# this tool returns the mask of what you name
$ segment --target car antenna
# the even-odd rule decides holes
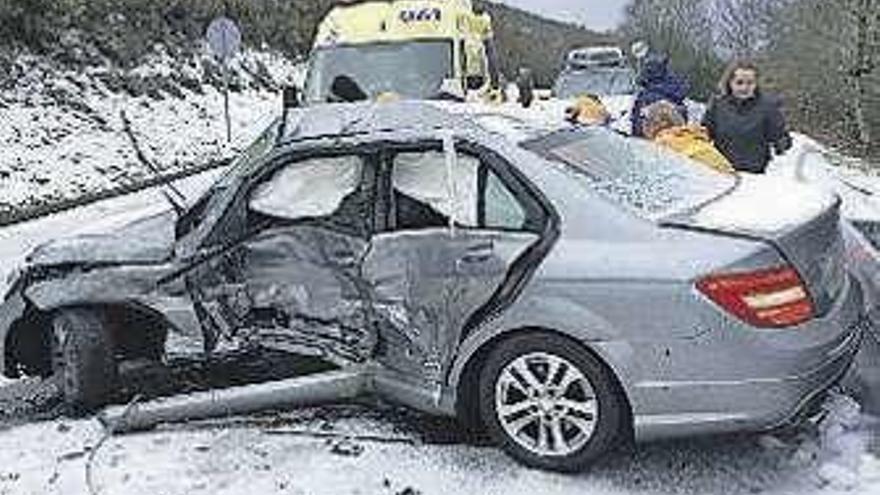
[[[161,172],[157,166],[147,158],[132,130],[130,122],[126,114],[124,108],[120,112],[121,119],[123,123],[123,129],[129,138],[135,151],[138,160],[148,168],[157,177],[161,177]],[[180,217],[186,210],[184,206],[187,202],[187,198],[170,182],[164,182],[161,187],[161,191],[163,195]]]

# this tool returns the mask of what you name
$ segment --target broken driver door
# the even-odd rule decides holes
[[[539,240],[545,218],[534,200],[523,199],[523,192],[510,184],[515,181],[507,164],[496,155],[474,147],[456,151],[451,134],[441,140],[421,144],[390,147],[383,160],[382,198],[389,205],[381,233],[375,235],[364,268],[365,277],[373,287],[373,307],[380,339],[377,360],[412,385],[436,392],[464,334],[516,294],[512,287],[525,272],[515,268],[529,263],[527,253]]]
[[[286,163],[252,186],[238,207],[245,219],[246,232],[242,241],[207,263],[190,277],[202,323],[216,341],[245,342],[292,352],[313,355],[341,365],[365,361],[371,354],[376,342],[365,302],[370,296],[360,274],[367,253],[373,226],[374,165],[370,156],[350,155],[316,156]]]

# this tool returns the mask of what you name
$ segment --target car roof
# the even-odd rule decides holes
[[[284,133],[279,139],[279,143],[345,136],[366,135],[400,131],[427,132],[445,129],[472,128],[475,124],[465,117],[447,112],[426,102],[416,101],[401,101],[397,102],[368,102],[319,104],[302,108],[292,109],[288,112]]]
[[[562,112],[555,119],[537,118],[535,113],[523,111],[515,105],[496,105],[472,103],[406,100],[393,102],[368,102],[321,104],[302,108],[292,109],[288,112],[284,133],[279,137],[278,144],[351,136],[378,137],[384,134],[407,132],[411,134],[432,135],[442,130],[454,130],[456,135],[500,134],[514,142],[520,142],[528,138],[551,132],[565,125]],[[510,125],[497,125],[503,121]]]

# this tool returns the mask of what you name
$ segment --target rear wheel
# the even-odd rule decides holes
[[[491,436],[513,457],[527,465],[544,469],[569,472],[582,470],[598,457],[610,450],[621,437],[624,425],[625,405],[611,372],[581,346],[567,338],[549,333],[531,333],[514,337],[503,342],[490,353],[480,377],[480,408],[482,418]]]
[[[108,329],[101,312],[95,309],[81,308],[72,308],[60,311],[54,317],[52,327],[52,372],[60,378],[65,402],[75,413],[88,412],[109,402],[118,385],[118,370]]]

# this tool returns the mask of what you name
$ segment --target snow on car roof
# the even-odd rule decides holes
[[[498,104],[478,103],[452,104],[445,104],[443,108],[452,113],[466,116],[471,119],[485,131],[495,134],[499,134],[517,143],[532,139],[539,136],[551,133],[562,128],[571,126],[564,120],[565,108],[571,102],[560,100],[551,101],[538,103],[527,109],[515,103]]]
[[[458,131],[482,131],[501,135],[515,142],[519,142],[554,131],[567,125],[563,119],[564,107],[536,111],[532,109],[523,109],[515,104],[496,105],[479,103],[457,103],[407,100],[395,102],[365,102],[316,105],[290,111],[287,119],[286,130],[279,142],[288,142],[346,135],[370,134],[395,131],[408,131],[428,133],[442,129],[454,129]]]
[[[446,111],[442,108],[423,101],[400,101],[398,102],[369,102],[322,104],[290,110],[287,117],[286,130],[279,142],[287,142],[348,135],[369,134],[391,131],[409,130],[425,132],[440,129],[457,129],[473,127],[473,123],[465,118]]]

